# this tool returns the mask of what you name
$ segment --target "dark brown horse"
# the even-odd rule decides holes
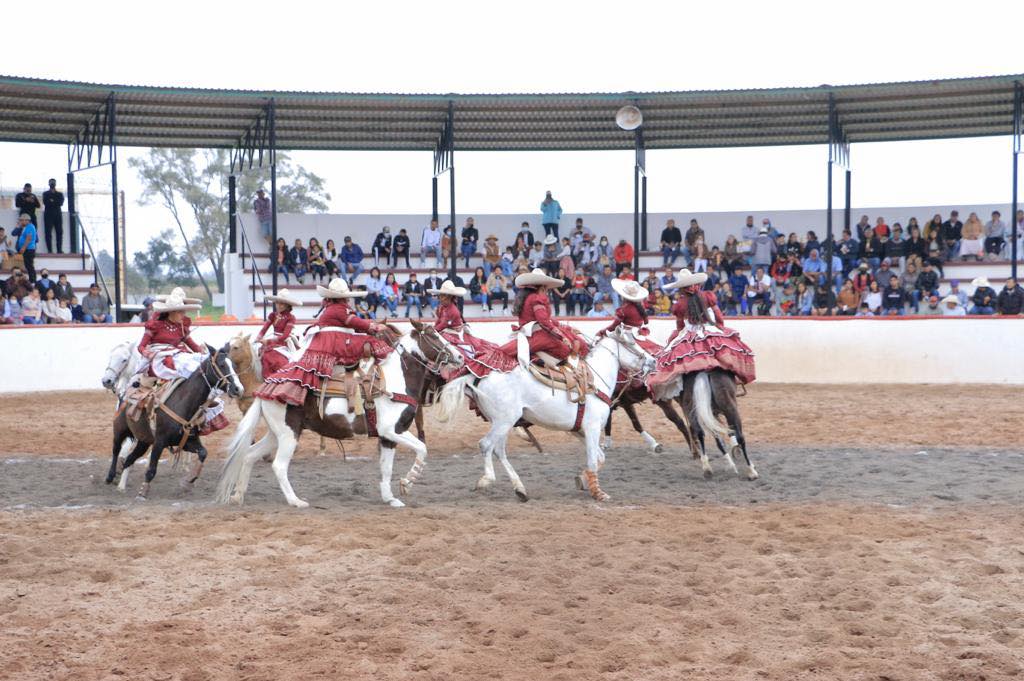
[[[755,480],[759,477],[748,455],[736,393],[736,380],[733,373],[719,369],[688,374],[684,378],[684,387],[682,395],[682,406],[689,419],[693,432],[693,438],[699,445],[699,453],[705,477],[711,477],[712,472],[705,449],[704,432],[708,432],[713,436],[731,468],[739,474],[734,458],[741,453],[747,468],[747,479]],[[722,425],[718,418],[718,414],[725,418],[728,427]],[[722,442],[727,439],[729,443],[727,449]]]

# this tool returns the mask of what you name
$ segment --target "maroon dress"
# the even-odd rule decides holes
[[[150,349],[151,345],[165,345],[173,347],[182,352],[204,353],[204,349],[190,337],[191,318],[185,316],[180,323],[175,323],[168,320],[165,312],[160,314],[145,323],[143,337],[138,347],[140,354],[150,360],[154,359],[154,350]],[[169,371],[175,371],[173,356],[169,354],[162,357],[162,361]],[[149,367],[149,375],[159,377],[153,370],[152,363]]]
[[[649,320],[642,310],[641,304],[630,301],[626,301],[619,306],[615,313],[613,322],[604,329],[605,333],[612,331],[621,325],[635,329],[635,336],[638,344],[651,355],[656,355],[664,349],[660,344],[648,338],[650,331],[647,325]]]
[[[291,312],[280,313],[275,311],[270,313],[265,323],[257,335],[257,340],[262,339],[267,332],[269,328],[273,328],[275,337],[264,342],[261,359],[262,375],[267,377],[283,368],[288,362],[287,356],[276,349],[286,347],[288,338],[292,334],[296,320]]]
[[[452,302],[445,302],[440,305],[434,328],[463,355],[465,369],[479,378],[488,375],[491,371],[508,372],[517,367],[517,362],[500,351],[498,345],[472,335],[469,331],[456,304]],[[464,370],[459,370],[444,378],[450,380],[462,374]]]
[[[535,290],[528,294],[520,311],[518,321],[520,327],[532,322],[534,323],[529,340],[529,346],[531,357],[538,351],[543,351],[561,360],[567,359],[575,348],[581,355],[586,354],[587,345],[577,338],[577,332],[570,327],[558,323],[552,318],[550,300],[544,291]],[[517,339],[500,346],[501,351],[512,357],[517,357]]]

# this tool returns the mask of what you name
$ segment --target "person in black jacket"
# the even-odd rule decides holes
[[[409,279],[403,287],[404,296],[407,303],[405,314],[406,318],[410,318],[411,305],[415,305],[419,317],[422,318],[422,302],[424,291],[422,284],[417,281],[417,274],[414,272],[409,274]]]
[[[878,269],[882,257],[882,245],[880,240],[874,233],[874,229],[869,227],[865,232],[864,238],[860,243],[860,258],[861,262],[867,262],[872,270]]]
[[[48,253],[54,253],[53,243],[51,238],[54,232],[56,236],[56,253],[62,253],[63,227],[62,214],[61,210],[65,200],[62,192],[56,190],[56,179],[49,179],[49,189],[43,193],[42,201],[44,208],[44,227],[47,249]]]
[[[884,315],[903,315],[906,302],[906,295],[903,289],[899,284],[897,275],[891,275],[885,288],[882,294],[882,310]]]
[[[1024,292],[1017,284],[1015,279],[1011,277],[1006,280],[1003,290],[999,294],[997,300],[997,312],[1001,315],[1020,315],[1024,310]]]
[[[958,218],[958,211],[955,210],[950,213],[950,218],[942,223],[941,231],[940,233],[946,247],[945,260],[951,260],[955,255],[959,248],[959,243],[962,236],[963,223]]]
[[[461,243],[460,252],[465,262],[465,267],[469,268],[469,262],[471,257],[476,254],[479,234],[472,217],[468,217],[464,226],[461,231]]]
[[[914,296],[915,296],[914,305],[919,305],[920,301],[938,293],[939,278],[933,269],[931,262],[927,260],[922,263],[922,271],[918,274]]]
[[[20,215],[24,214],[29,215],[31,224],[38,225],[36,218],[36,211],[41,205],[39,199],[32,191],[32,184],[26,183],[22,192],[15,195],[15,206],[18,210]]]
[[[379,266],[381,259],[386,266],[390,260],[392,245],[392,239],[389,226],[384,225],[382,229],[376,236],[371,248],[371,252],[374,260],[374,266]]]
[[[400,257],[404,257],[405,261],[405,268],[410,269],[409,255],[410,241],[406,229],[402,228],[394,238],[392,244],[393,249],[392,254],[392,265],[396,268]]]
[[[431,269],[427,278],[423,281],[423,285],[425,301],[429,304],[432,312],[436,314],[437,309],[439,304],[439,300],[436,295],[432,295],[428,291],[432,289],[435,290],[440,289],[443,282],[437,273],[437,269]]]
[[[55,294],[58,300],[70,300],[74,294],[73,288],[69,282],[66,274],[60,274],[56,286]]]
[[[663,258],[663,266],[672,266],[681,253],[680,247],[682,240],[682,236],[681,231],[677,228],[673,219],[668,219],[661,235],[661,251]]]

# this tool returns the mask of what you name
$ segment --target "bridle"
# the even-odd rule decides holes
[[[434,360],[429,360],[424,357],[420,357],[410,351],[405,353],[432,374],[439,375],[443,366],[459,363],[455,354],[450,348],[447,342],[440,338],[439,334],[432,327],[427,327],[423,330],[418,332],[417,339],[425,341],[430,348],[436,353]]]
[[[217,390],[224,392],[229,392],[225,389],[233,380],[240,384],[240,380],[232,365],[230,370],[226,373],[222,371],[219,365],[218,360],[221,354],[221,350],[214,350],[209,359],[209,368],[211,368],[217,377],[217,381],[212,383],[207,376],[206,370],[200,372],[210,391]]]
[[[644,368],[649,354],[642,350],[634,340],[627,344],[623,338],[621,330],[617,329],[610,334],[604,334],[616,342],[616,347],[614,351],[601,345],[598,339],[591,345],[591,349],[602,349],[615,355],[618,365],[622,369],[621,352],[624,350],[642,361],[639,369],[625,371],[626,375],[625,380],[621,382],[621,388],[617,380],[614,385],[608,386],[608,392],[612,399],[610,406],[614,407],[622,397],[626,389],[633,381],[646,375],[649,371]],[[599,378],[598,374],[594,372],[595,376]]]
[[[123,374],[131,360],[131,351],[130,346],[127,349],[128,355],[124,360],[124,362],[120,370],[115,370],[113,362],[109,361],[103,373],[104,375],[108,372],[113,372],[114,378],[111,382],[109,389],[116,397],[117,393],[117,385],[119,377]]]

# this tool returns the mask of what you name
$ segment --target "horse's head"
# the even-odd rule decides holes
[[[226,347],[226,354],[238,371],[246,371],[252,367],[254,358],[250,336],[241,333],[230,339]]]
[[[236,398],[242,395],[244,390],[237,375],[234,364],[230,357],[231,343],[229,342],[222,348],[217,350],[207,344],[207,349],[209,353],[207,372],[213,375],[207,375],[207,379],[211,387],[222,390],[231,398]]]
[[[634,334],[620,326],[604,335],[596,342],[595,347],[604,347],[618,356],[621,367],[628,372],[637,375],[646,374],[654,370],[656,363],[655,358],[637,342]]]
[[[410,320],[414,330],[410,334],[415,343],[416,351],[427,363],[432,372],[436,373],[443,366],[460,367],[463,363],[463,356],[443,335],[436,331],[432,325]]]
[[[114,389],[119,378],[127,369],[132,350],[130,340],[114,347],[110,354],[107,366],[103,373],[101,381],[104,388],[110,390]]]

